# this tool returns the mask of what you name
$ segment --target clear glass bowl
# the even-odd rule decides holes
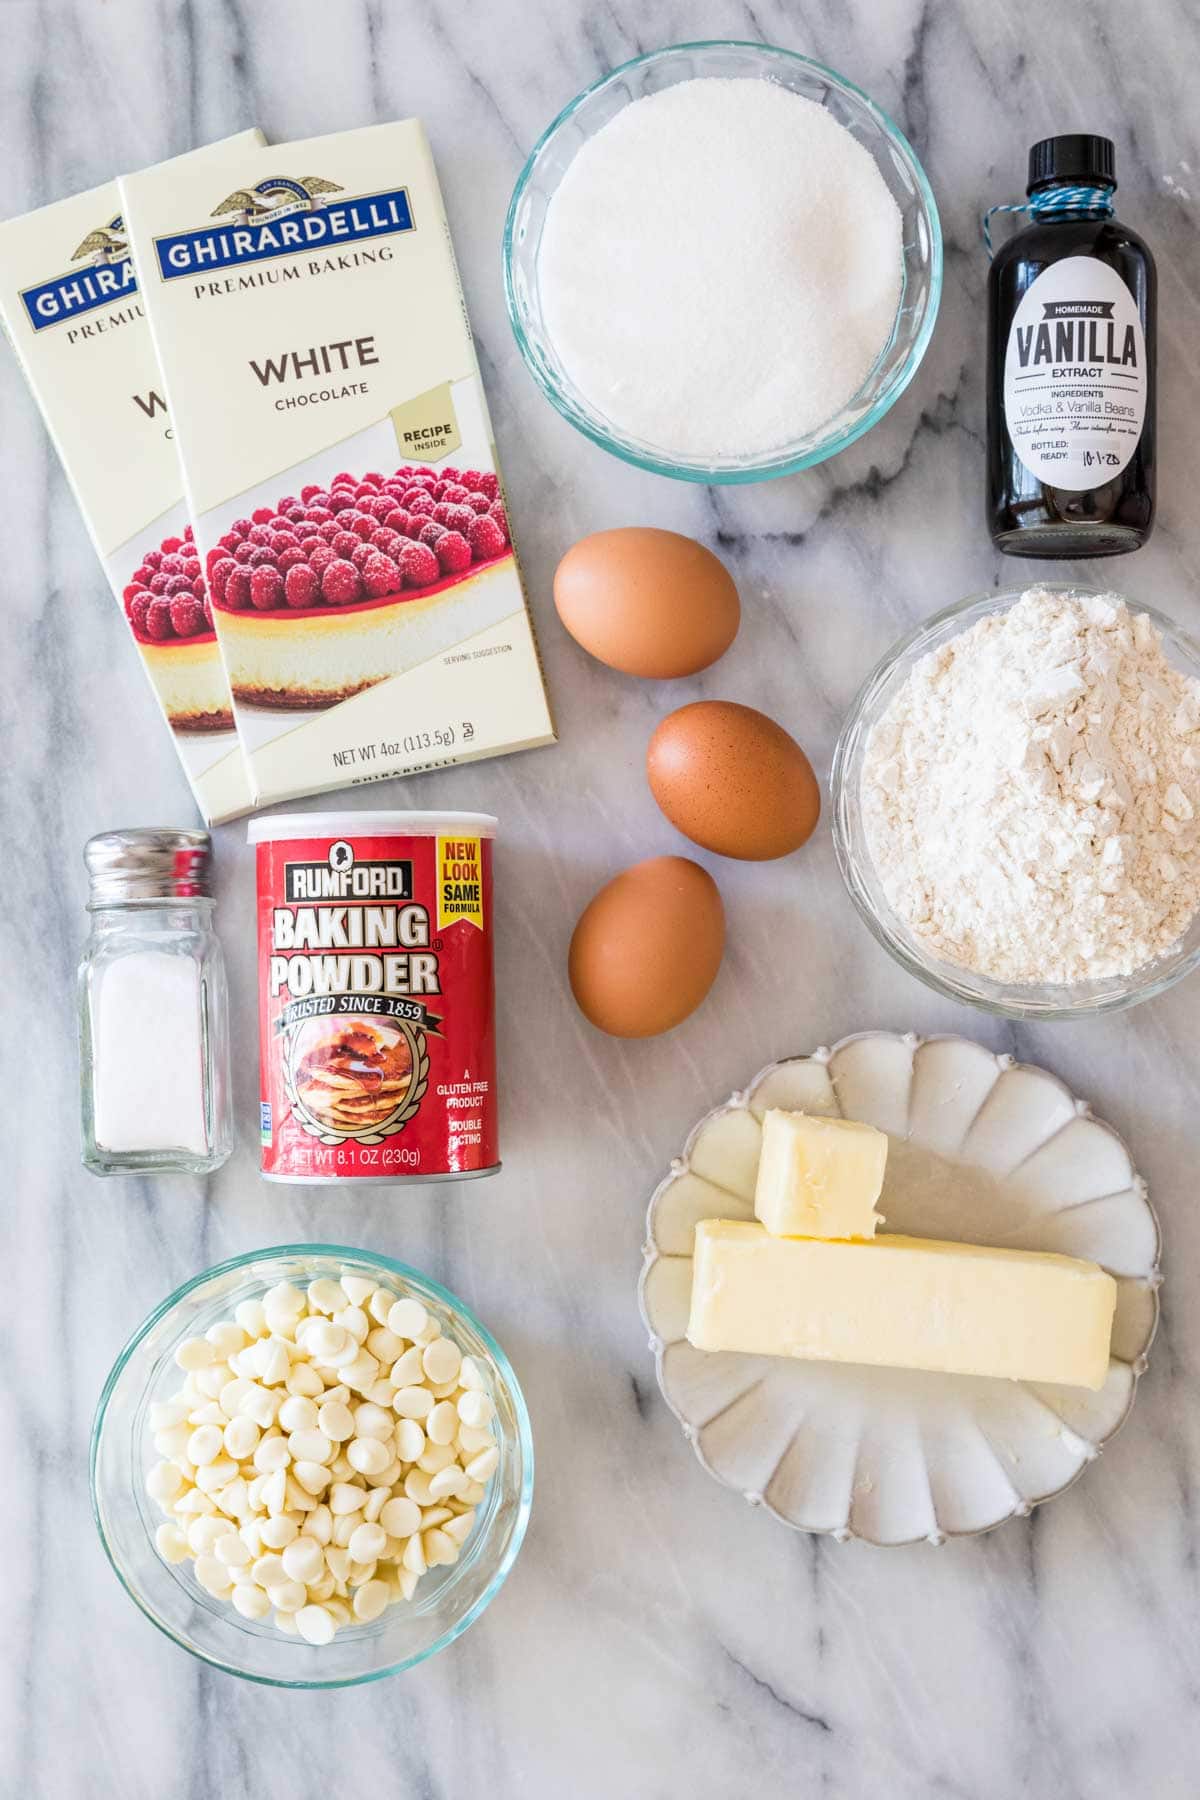
[[[625,63],[578,95],[552,123],[533,150],[517,182],[507,216],[503,244],[505,290],[512,325],[520,351],[542,391],[564,417],[597,444],[638,467],[674,478],[720,484],[760,481],[801,471],[843,450],[879,421],[907,387],[922,359],[934,327],[942,286],[942,234],[933,193],[913,150],[897,127],[867,95],[830,69],[794,52],[747,42],[717,41],[685,44],[654,51]],[[697,77],[752,77],[773,80],[822,105],[871,152],[900,209],[903,222],[903,286],[892,334],[870,375],[853,399],[818,431],[751,458],[689,459],[621,432],[583,396],[567,374],[545,327],[539,284],[539,252],[548,206],[569,164],[582,145],[624,107],[667,86]]]
[[[861,780],[865,750],[873,726],[884,713],[914,664],[988,615],[1009,610],[1027,589],[1011,589],[969,598],[938,613],[898,642],[870,674],[852,705],[836,746],[831,777],[832,825],[836,858],[850,897],[873,935],[903,967],[930,987],[951,998],[1012,1019],[1076,1019],[1129,1008],[1168,989],[1200,965],[1200,916],[1172,951],[1128,976],[1070,984],[1005,984],[935,957],[894,912],[885,897],[867,842],[861,807]],[[1164,653],[1173,666],[1194,679],[1200,679],[1200,646],[1157,610],[1129,600],[1130,610],[1147,615],[1162,634]],[[1038,583],[1054,592],[1083,594],[1098,591],[1079,584]]]
[[[533,1453],[529,1417],[515,1374],[498,1344],[460,1299],[402,1263],[365,1251],[324,1244],[298,1244],[262,1250],[221,1263],[181,1286],[154,1311],[121,1352],[102,1391],[92,1433],[90,1467],[93,1512],[105,1551],[122,1585],[144,1614],[177,1644],[208,1664],[231,1674],[280,1687],[332,1688],[365,1683],[416,1666],[453,1642],[477,1619],[503,1585],[521,1547],[532,1503]],[[396,1602],[374,1623],[341,1628],[329,1646],[316,1647],[278,1632],[269,1622],[249,1621],[198,1586],[188,1562],[168,1566],[152,1541],[163,1515],[145,1491],[145,1472],[156,1460],[147,1416],[151,1403],[169,1398],[183,1379],[173,1357],[178,1343],[231,1316],[236,1305],[286,1278],[304,1284],[318,1275],[338,1276],[343,1270],[412,1292],[464,1350],[495,1372],[491,1388],[500,1461],[458,1562],[429,1569],[410,1603]]]

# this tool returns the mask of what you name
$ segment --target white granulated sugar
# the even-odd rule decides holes
[[[548,207],[538,259],[544,324],[571,380],[618,429],[664,451],[699,458],[765,453],[826,424],[858,391],[891,335],[902,287],[901,215],[870,153],[822,107],[768,80],[700,78],[675,85],[624,108],[578,151]]]
[[[113,1152],[180,1150],[203,1156],[210,1149],[204,1106],[204,1052],[199,971],[190,957],[143,949],[105,962],[93,996],[93,1094],[96,1144]]]
[[[1170,666],[1153,623],[1114,595],[1078,596],[1031,589],[1006,613],[992,614],[917,663],[869,736],[860,792],[869,849],[889,904],[933,954],[1003,983],[1065,983],[1129,975],[1176,945],[1200,907],[1200,686]]]

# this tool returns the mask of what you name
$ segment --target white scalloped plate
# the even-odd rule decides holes
[[[1122,1139],[1054,1076],[956,1036],[930,1039],[874,1031],[844,1039],[832,1049],[768,1065],[746,1089],[702,1119],[651,1200],[640,1297],[663,1394],[707,1471],[793,1528],[894,1546],[986,1531],[1065,1491],[1120,1427],[1131,1408],[1157,1324],[1160,1240],[1157,1220]],[[887,1131],[891,1141],[881,1208],[891,1231],[1064,1253],[1101,1263],[1119,1283],[1110,1372],[1102,1391],[694,1350],[686,1340],[695,1222],[706,1217],[751,1218],[763,1112],[771,1106],[855,1118]]]

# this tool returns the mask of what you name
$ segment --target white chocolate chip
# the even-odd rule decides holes
[[[365,1345],[369,1352],[375,1356],[382,1365],[390,1366],[404,1353],[405,1345],[401,1339],[385,1327],[377,1327],[370,1331],[365,1341]]]
[[[328,1497],[328,1504],[335,1517],[347,1515],[360,1509],[364,1496],[364,1489],[356,1484],[342,1482],[335,1482],[330,1489]]]
[[[457,1561],[459,1554],[459,1547],[450,1536],[439,1527],[423,1532],[421,1540],[427,1565],[449,1565]]]
[[[260,1526],[261,1541],[270,1550],[281,1551],[297,1537],[299,1529],[298,1524],[294,1518],[286,1514],[281,1514],[269,1518]]]
[[[438,1444],[430,1440],[418,1459],[418,1466],[432,1475],[449,1466],[456,1461],[454,1448],[448,1444]]]
[[[368,1436],[354,1439],[348,1447],[347,1458],[354,1470],[366,1476],[378,1475],[388,1468],[393,1460],[390,1449],[378,1438]]]
[[[309,1644],[321,1646],[332,1642],[336,1631],[336,1624],[327,1604],[309,1604],[302,1607],[295,1615],[296,1626],[299,1633]]]
[[[312,1311],[333,1315],[348,1304],[348,1298],[340,1282],[327,1277],[321,1277],[310,1283],[307,1292],[308,1305]]]
[[[176,1465],[166,1461],[156,1464],[149,1472],[146,1479],[147,1491],[154,1500],[164,1505],[174,1498],[184,1486],[184,1477]]]
[[[239,1532],[230,1530],[217,1538],[213,1546],[213,1554],[228,1567],[235,1570],[249,1565],[253,1559],[250,1551]]]
[[[308,1364],[302,1362],[293,1364],[284,1384],[289,1395],[320,1399],[324,1392],[324,1384],[319,1373]]]
[[[369,1493],[363,1507],[364,1520],[369,1523],[376,1523],[384,1506],[388,1501],[391,1490],[390,1484],[376,1487]]]
[[[278,1612],[287,1613],[295,1613],[307,1603],[308,1596],[305,1584],[299,1581],[285,1580],[270,1587],[267,1591],[267,1597],[271,1606]]]
[[[214,1324],[205,1334],[207,1340],[213,1347],[220,1359],[225,1360],[245,1346],[249,1336],[239,1322],[226,1320]]]
[[[288,1579],[305,1583],[318,1580],[325,1569],[325,1559],[322,1547],[312,1537],[298,1536],[283,1549],[281,1560]]]
[[[318,1429],[292,1430],[287,1440],[287,1449],[294,1460],[325,1464],[330,1462],[334,1455],[334,1443]]]
[[[254,1421],[245,1415],[240,1415],[230,1420],[223,1433],[223,1442],[226,1453],[239,1463],[251,1457],[258,1446],[260,1439],[260,1429]]]
[[[267,1593],[254,1584],[240,1583],[232,1589],[231,1602],[240,1615],[250,1620],[260,1620],[266,1617],[272,1608]]]
[[[380,1525],[364,1521],[353,1533],[348,1548],[353,1561],[362,1564],[375,1561],[383,1552],[386,1547],[388,1534]]]
[[[427,1388],[422,1386],[406,1386],[398,1389],[393,1403],[395,1412],[402,1417],[419,1420],[426,1418],[432,1410],[434,1403],[433,1399]],[[462,1403],[460,1402],[460,1417]]]
[[[333,1516],[329,1507],[323,1502],[308,1516],[302,1529],[302,1535],[308,1535],[323,1546],[331,1543],[333,1526]]]
[[[396,1295],[381,1287],[375,1290],[366,1305],[369,1315],[380,1324],[386,1324],[389,1314],[397,1299]]]
[[[421,1521],[420,1507],[412,1500],[404,1496],[396,1496],[386,1501],[381,1510],[378,1521],[391,1538],[406,1538],[419,1528]]]
[[[459,1370],[458,1379],[461,1386],[465,1389],[471,1389],[482,1390],[486,1388],[486,1381],[475,1360],[469,1356],[464,1356]]]
[[[247,1300],[238,1304],[234,1311],[235,1320],[249,1338],[255,1338],[263,1334],[266,1329],[265,1309],[259,1300]]]
[[[359,1308],[348,1305],[335,1315],[336,1322],[362,1345],[366,1339],[370,1330],[370,1322],[366,1313]]]
[[[353,1437],[355,1430],[355,1419],[350,1409],[344,1402],[326,1399],[319,1409],[317,1422],[320,1430],[333,1442],[341,1442]]]
[[[456,1496],[461,1493],[468,1483],[468,1477],[456,1463],[452,1463],[430,1477],[429,1494],[432,1499],[437,1500]]]
[[[353,1611],[356,1618],[362,1622],[370,1622],[380,1617],[390,1603],[391,1595],[390,1584],[386,1581],[374,1578],[357,1588],[353,1604]]]
[[[460,1371],[462,1356],[458,1348],[451,1340],[438,1336],[423,1347],[422,1360],[424,1374],[431,1383],[444,1384],[456,1379]]]
[[[311,1496],[320,1495],[330,1483],[331,1471],[319,1463],[302,1460],[292,1465],[292,1475],[303,1490]]]
[[[190,1435],[187,1442],[187,1453],[189,1461],[197,1467],[201,1467],[216,1460],[223,1447],[222,1431],[216,1424],[205,1424],[196,1428]]]
[[[419,1468],[412,1468],[406,1473],[403,1484],[405,1494],[420,1506],[427,1506],[433,1498],[430,1487],[431,1477]]]
[[[499,1460],[499,1448],[493,1443],[481,1452],[465,1465],[465,1473],[475,1483],[485,1483],[496,1470]]]
[[[365,1308],[376,1289],[376,1283],[368,1278],[343,1273],[340,1278],[341,1284],[349,1302],[353,1305]]]
[[[291,1433],[318,1429],[318,1408],[308,1396],[290,1395],[281,1403],[278,1414],[278,1420],[281,1430],[287,1433]]]
[[[428,1437],[435,1444],[449,1446],[453,1444],[460,1428],[460,1422],[456,1406],[447,1399],[436,1402],[425,1421],[425,1429]]]
[[[423,1452],[426,1442],[426,1434],[419,1423],[412,1419],[401,1419],[396,1431],[396,1439],[397,1453],[401,1461],[407,1463],[415,1462]]]
[[[287,1478],[285,1470],[280,1468],[265,1477],[261,1491],[261,1503],[272,1516],[284,1511],[287,1501]]]
[[[269,1436],[262,1439],[253,1452],[253,1465],[260,1474],[269,1474],[286,1469],[292,1459],[288,1441],[280,1436]]]
[[[198,1583],[209,1593],[216,1597],[223,1597],[233,1585],[233,1579],[230,1570],[212,1554],[201,1554],[196,1557],[193,1566],[193,1572]]]
[[[175,1564],[185,1561],[192,1553],[187,1537],[178,1525],[167,1521],[158,1526],[155,1536],[155,1543],[159,1554],[170,1564]]]
[[[428,1322],[428,1315],[423,1305],[412,1297],[396,1301],[388,1314],[386,1322],[388,1329],[396,1336],[409,1341],[415,1341]]]
[[[446,1522],[443,1528],[446,1534],[457,1544],[461,1547],[465,1543],[474,1526],[475,1514],[474,1508],[470,1508],[465,1512],[455,1516]]]

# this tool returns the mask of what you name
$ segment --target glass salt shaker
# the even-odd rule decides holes
[[[91,933],[79,967],[83,1162],[96,1175],[172,1172],[206,1174],[221,1166],[233,1148],[230,1101],[227,989],[223,957],[214,929],[209,834],[199,830],[127,829],[96,835],[84,847],[90,882]]]

